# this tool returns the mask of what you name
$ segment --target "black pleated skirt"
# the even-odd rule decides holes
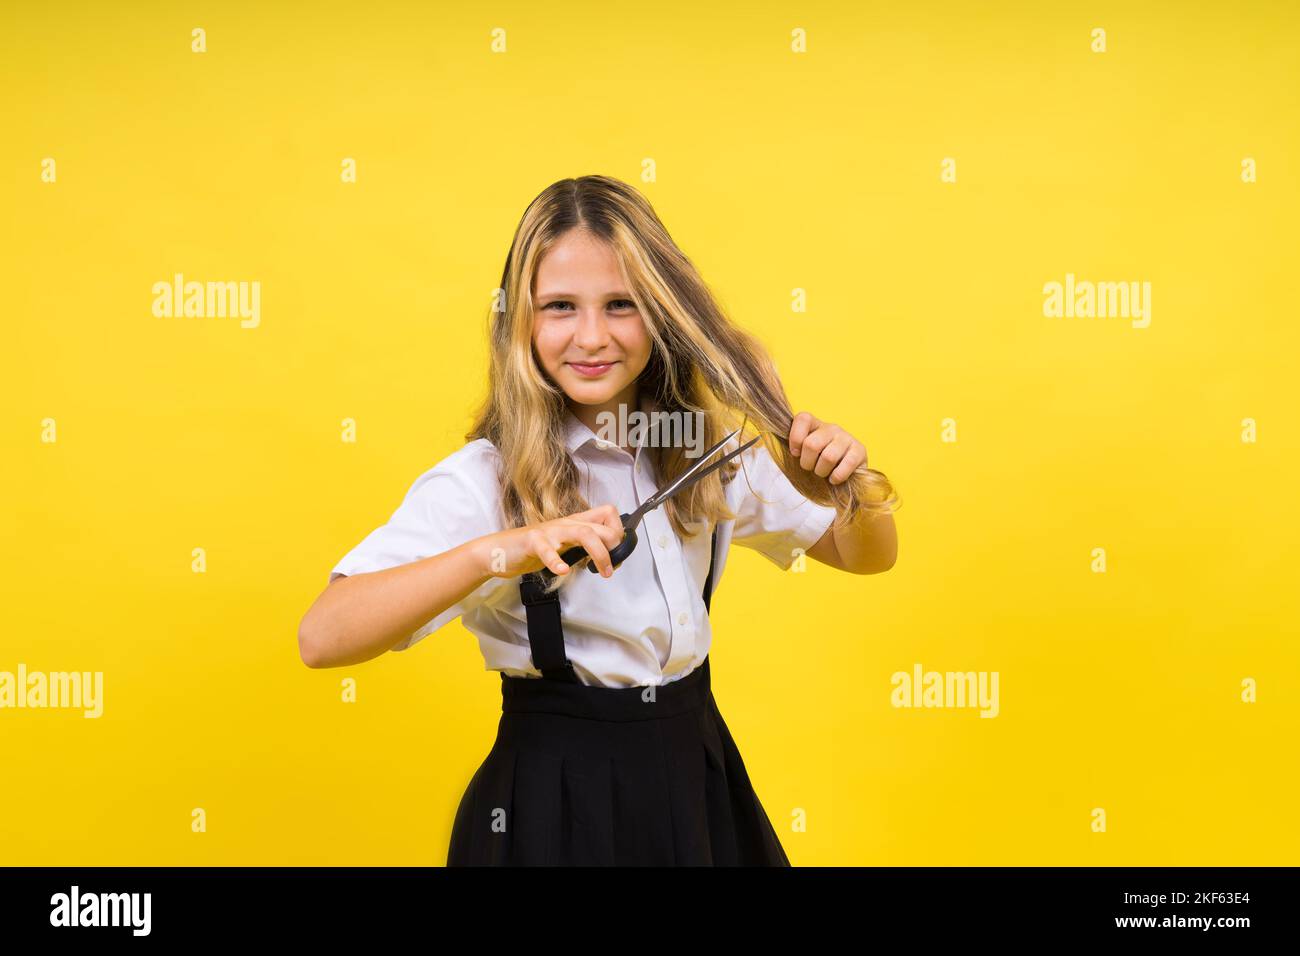
[[[758,865],[791,866],[779,839],[750,782],[740,754],[711,694],[708,657],[691,674],[660,687],[597,688],[542,678],[502,677],[502,713],[495,743],[469,783],[455,814],[447,865]]]

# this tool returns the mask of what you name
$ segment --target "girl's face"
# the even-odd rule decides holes
[[[636,380],[649,361],[652,344],[636,304],[628,296],[615,254],[608,246],[582,229],[571,229],[540,260],[535,280],[533,343],[545,371],[575,404],[608,407],[635,402]]]

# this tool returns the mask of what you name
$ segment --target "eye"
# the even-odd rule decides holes
[[[636,303],[629,299],[617,299],[610,302],[608,307],[617,311],[624,311],[631,310],[636,308]],[[568,300],[555,300],[542,307],[543,311],[555,308],[558,311],[567,311],[572,308],[573,304]]]

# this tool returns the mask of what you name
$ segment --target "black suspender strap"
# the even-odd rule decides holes
[[[540,572],[533,572],[520,577],[520,596],[525,609],[529,643],[533,662],[544,678],[573,683],[580,683],[564,648],[559,591],[546,595]],[[710,608],[717,539],[716,525],[711,540],[710,564],[703,595],[706,610]]]
[[[713,585],[713,580],[714,564],[716,559],[717,529],[715,524],[711,542],[710,562],[703,598],[707,610],[711,610],[710,606],[710,602]]]
[[[542,674],[544,678],[573,683],[580,683],[565,653],[558,591],[548,594],[544,594],[544,586],[538,571],[523,575],[520,582],[520,596],[525,609],[529,642],[534,665]]]

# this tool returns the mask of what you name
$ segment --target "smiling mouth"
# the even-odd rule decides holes
[[[566,363],[577,373],[585,377],[597,377],[604,374],[613,367],[616,362],[612,361],[601,363],[576,363],[572,362]]]

